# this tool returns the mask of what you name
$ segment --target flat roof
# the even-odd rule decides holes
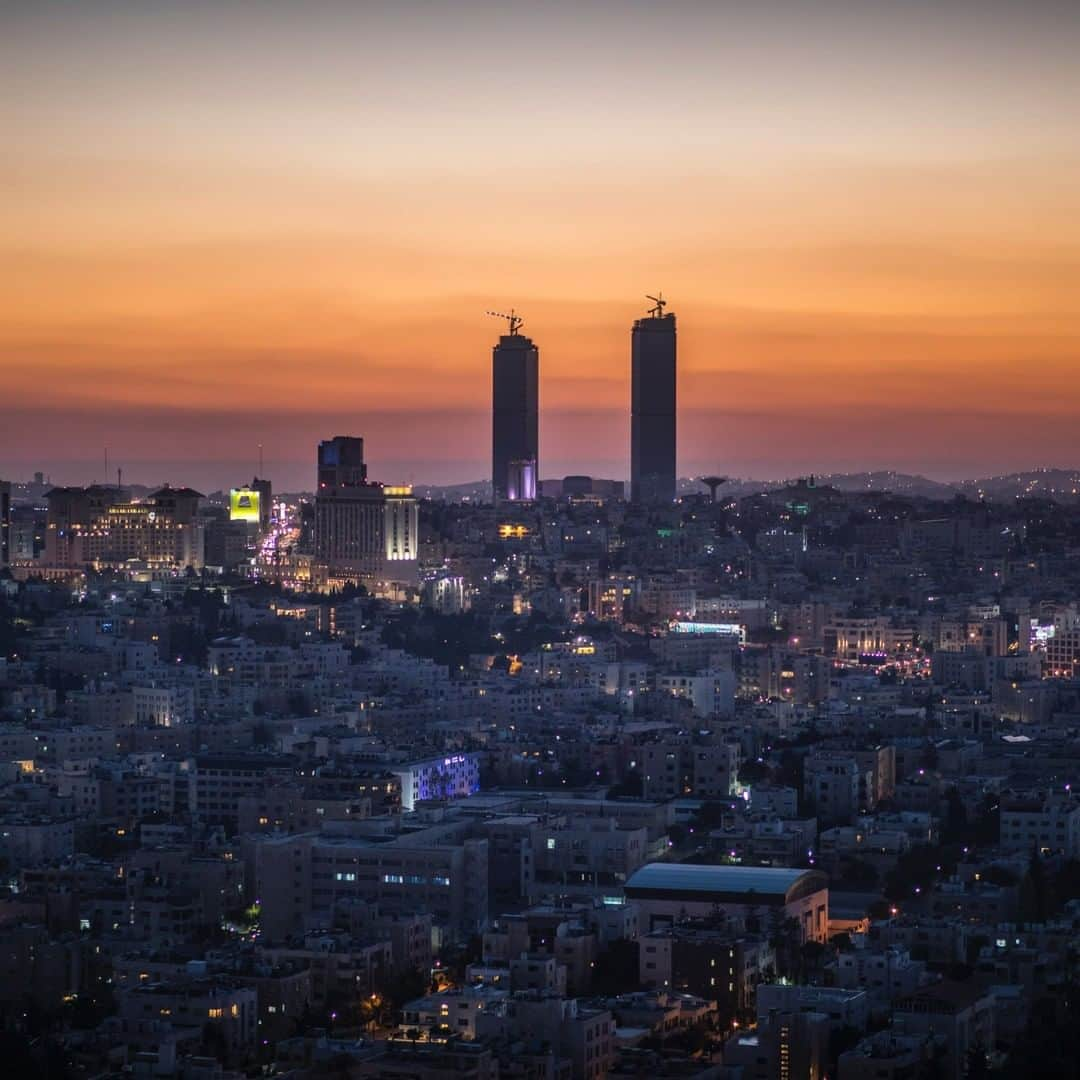
[[[704,899],[739,899],[751,893],[784,901],[802,896],[827,887],[827,877],[819,871],[794,868],[756,867],[720,865],[677,864],[658,862],[642,866],[626,882],[625,890],[627,897],[687,897],[697,893]]]

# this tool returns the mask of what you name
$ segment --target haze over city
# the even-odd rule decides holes
[[[0,463],[8,475],[43,466],[64,482],[97,479],[104,446],[132,481],[221,485],[252,468],[260,442],[286,487],[310,483],[310,447],[329,431],[363,431],[378,475],[433,484],[473,480],[487,472],[490,349],[499,328],[483,311],[516,307],[541,351],[541,450],[546,474],[628,475],[629,326],[661,288],[680,315],[679,472],[773,477],[889,466],[947,479],[1042,465],[1075,465],[1080,404],[1080,129],[1065,102],[1080,99],[1080,18],[1075,4],[889,4],[789,3],[398,4],[8,3],[0,32],[5,197],[0,207],[0,370],[5,408]]]
[[[1080,1080],[1080,1],[1028,0],[7,0],[0,16],[0,1080]]]

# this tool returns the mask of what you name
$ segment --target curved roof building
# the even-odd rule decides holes
[[[640,867],[627,881],[624,888],[626,898],[640,905],[644,926],[652,929],[688,918],[708,916],[719,908],[727,909],[731,915],[750,915],[755,908],[782,908],[785,916],[797,922],[804,940],[826,941],[828,928],[828,878],[822,871],[791,868],[680,864],[657,862]]]
[[[628,898],[699,900],[714,903],[731,903],[784,904],[793,902],[827,887],[828,880],[825,874],[816,870],[789,868],[680,864],[657,862],[640,867],[626,882],[625,893]]]

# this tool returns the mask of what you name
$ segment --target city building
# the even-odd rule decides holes
[[[520,321],[516,316],[509,316],[509,333],[501,336],[493,350],[492,367],[492,487],[495,502],[529,500],[536,499],[539,462],[538,447],[539,351],[531,339],[519,333]]]
[[[400,765],[389,765],[389,771],[400,779],[402,809],[412,811],[420,801],[461,798],[479,791],[479,756],[474,753],[459,753]]]
[[[388,486],[368,479],[362,438],[338,436],[319,444],[315,506],[314,547],[316,560],[325,566],[331,578],[409,584],[418,583],[419,519],[418,504],[409,486]]]
[[[269,528],[272,514],[272,485],[270,480],[255,477],[249,485],[245,485],[230,490],[229,511],[230,521],[247,523],[257,525],[260,532],[264,532]]]
[[[969,982],[944,981],[926,988],[899,1003],[893,1014],[892,1030],[899,1035],[938,1036],[944,1038],[944,1052],[941,1056],[938,1074],[948,1080],[959,1080],[968,1074],[972,1056],[978,1054],[987,1055],[993,1051],[995,1044],[996,1016],[995,997],[982,984],[973,980]]]
[[[4,567],[11,561],[12,555],[11,530],[11,486],[10,482],[0,480],[0,567]]]
[[[93,566],[102,567],[122,567],[134,562],[146,564],[151,569],[201,569],[204,564],[204,522],[198,515],[202,494],[188,487],[174,488],[166,485],[138,501],[132,500],[124,489],[99,486],[84,488],[55,488],[47,493],[48,519],[45,549],[45,563],[52,568]]]
[[[1044,855],[1058,854],[1070,859],[1080,859],[1080,799],[1069,792],[1040,791],[1031,793],[1009,792],[1002,797],[1000,807],[1000,844],[1006,850],[1028,852],[1037,851]]]
[[[675,498],[677,473],[676,456],[676,322],[674,313],[664,313],[664,302],[659,299],[647,317],[636,320],[633,325],[631,347],[631,501],[636,502],[670,502]]]
[[[719,924],[685,922],[644,935],[639,939],[639,979],[643,986],[691,993],[718,1002],[722,1016],[737,1016],[750,1012],[753,1008],[757,986],[775,964],[775,954],[763,935],[749,936],[732,927]]]
[[[828,878],[819,871],[781,868],[728,865],[675,864],[654,862],[640,868],[626,881],[625,896],[640,906],[643,927],[654,930],[688,918],[709,918],[721,911],[733,918],[776,909],[786,919],[794,919],[802,941],[825,942],[828,930]]]

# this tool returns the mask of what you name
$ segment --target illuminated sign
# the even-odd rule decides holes
[[[230,489],[230,520],[258,523],[260,519],[260,492],[256,490],[244,489]]]
[[[500,539],[522,539],[527,537],[530,531],[527,525],[514,523],[501,523],[498,528],[498,534]]]
[[[703,634],[724,634],[738,636],[742,636],[742,625],[735,623],[714,623],[677,621],[673,625],[674,631],[678,633]]]
[[[413,490],[411,486],[407,485],[399,485],[395,486],[383,486],[383,495],[390,497],[407,497],[413,495]]]

